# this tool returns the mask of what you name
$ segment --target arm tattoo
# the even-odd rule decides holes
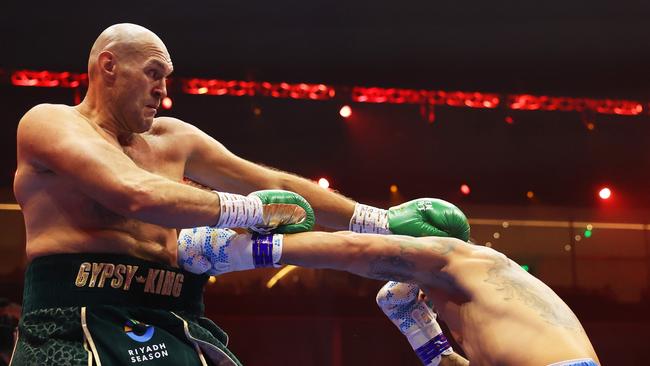
[[[414,271],[417,268],[414,262],[405,258],[407,255],[407,250],[412,246],[406,240],[413,242],[413,240],[407,240],[395,238],[391,240],[397,240],[399,247],[399,255],[380,255],[370,261],[369,266],[369,275],[373,278],[383,280],[391,280],[401,282],[407,282],[412,280]]]
[[[401,256],[380,256],[370,261],[370,270],[369,274],[372,278],[389,281],[390,280],[401,282],[406,282],[413,279],[413,272],[415,268],[415,264],[411,261],[405,259]]]
[[[415,273],[418,269],[414,261],[407,259],[424,254],[421,252],[433,252],[439,255],[447,255],[455,249],[456,243],[452,241],[435,242],[424,242],[418,239],[412,238],[392,238],[398,242],[400,253],[392,256],[386,255],[379,256],[371,260],[369,265],[370,267],[369,276],[382,280],[392,280],[400,282],[412,281]],[[449,281],[446,277],[443,281]]]
[[[584,331],[577,318],[566,304],[559,300],[558,296],[554,292],[544,285],[526,274],[517,273],[518,269],[505,257],[495,259],[492,266],[488,270],[487,277],[484,281],[497,287],[497,291],[502,292],[504,301],[518,300],[522,302],[530,308],[538,312],[541,317],[551,325],[563,327],[570,330]]]

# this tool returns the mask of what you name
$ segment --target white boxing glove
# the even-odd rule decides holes
[[[453,351],[436,320],[436,315],[420,295],[420,289],[416,285],[391,281],[382,287],[376,297],[377,304],[388,317],[400,330],[406,336],[408,341],[424,365],[439,365],[442,355],[450,355]]]
[[[178,241],[178,263],[181,268],[193,273],[214,275],[257,268],[272,267],[280,267],[279,263],[282,252],[283,235],[279,234],[262,235],[258,234],[238,234],[234,231],[229,229],[220,229],[206,226],[180,230]]]

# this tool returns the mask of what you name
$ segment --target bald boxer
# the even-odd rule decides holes
[[[173,69],[170,54],[158,36],[139,25],[117,24],[103,31],[92,46],[88,62],[89,89],[82,103],[76,106],[41,104],[28,111],[18,124],[17,139],[18,159],[13,190],[25,216],[27,266],[23,312],[14,363],[22,365],[71,364],[136,364],[145,362],[149,365],[240,364],[225,346],[227,336],[211,322],[202,318],[202,288],[206,278],[177,269],[177,227],[209,226],[223,228],[247,228],[257,231],[301,232],[310,228],[315,219],[303,197],[313,205],[321,226],[339,230],[351,227],[356,231],[408,234],[413,230],[431,230],[431,204],[412,205],[402,210],[384,210],[357,203],[297,176],[263,167],[235,156],[218,142],[190,124],[174,118],[156,116],[156,110],[166,95],[166,81]],[[206,191],[181,183],[184,176],[217,192]],[[205,268],[211,264],[199,260],[185,264]]]
[[[215,274],[251,268],[250,263],[272,266],[290,264],[313,268],[325,268],[348,271],[372,279],[398,281],[404,284],[390,283],[381,290],[377,298],[379,305],[404,333],[413,347],[426,364],[436,364],[449,346],[431,321],[436,318],[417,302],[418,288],[423,290],[448,325],[454,337],[466,352],[472,365],[498,365],[529,366],[552,365],[592,366],[598,364],[598,358],[580,322],[568,306],[547,286],[504,255],[490,248],[475,245],[453,238],[430,237],[386,236],[364,234],[311,232],[292,235],[245,235],[221,229],[211,234],[207,228],[182,230],[179,243],[183,251],[188,245],[203,253],[223,249],[230,253],[238,253],[237,261],[226,264],[213,257],[210,271]],[[211,236],[221,236],[221,240],[205,240]]]
[[[314,215],[309,204],[298,194],[280,190],[264,190],[242,195],[258,188],[284,188],[275,182],[261,178],[267,171],[233,156],[218,143],[188,124],[171,118],[155,118],[156,109],[166,94],[166,78],[173,70],[171,58],[163,42],[153,33],[142,27],[130,24],[118,24],[103,31],[92,46],[88,62],[89,90],[83,102],[75,107],[45,104],[34,107],[21,119],[18,128],[18,165],[14,185],[15,194],[24,214],[27,238],[26,249],[29,266],[26,273],[23,312],[18,343],[13,362],[19,365],[131,364],[145,362],[149,365],[170,364],[238,364],[237,360],[226,348],[226,335],[211,322],[202,318],[202,289],[206,278],[182,272],[176,266],[176,227],[194,225],[247,228],[263,232],[273,230],[296,232],[308,230],[314,225]],[[189,176],[222,191],[241,185],[235,193],[207,192],[181,183],[183,176]],[[241,183],[233,178],[241,173]]]

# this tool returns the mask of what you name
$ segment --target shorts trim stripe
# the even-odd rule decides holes
[[[15,354],[20,334],[18,329],[16,329],[16,340],[15,340],[11,356],[8,366],[12,366],[13,358]]]
[[[88,347],[88,344],[84,336],[83,346],[86,351],[87,351],[88,355],[88,366],[92,366],[93,362],[93,360],[92,353]]]
[[[198,345],[191,336],[187,322],[184,319],[173,312],[170,313],[176,316],[176,317],[183,322],[183,326],[184,332],[187,338],[191,341],[194,346],[195,350],[196,351],[202,366],[208,366],[207,362],[199,346]]]
[[[101,362],[99,358],[99,354],[97,350],[94,342],[90,333],[88,329],[86,318],[86,307],[84,306],[85,307],[81,307],[81,323],[84,334],[84,336],[90,345],[97,366],[101,366]]]

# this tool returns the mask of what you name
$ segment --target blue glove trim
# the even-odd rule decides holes
[[[273,234],[269,234],[265,235],[256,233],[252,235],[252,254],[254,262],[255,268],[266,268],[274,266],[272,253],[273,245]]]
[[[450,348],[449,342],[445,336],[441,333],[424,344],[414,351],[423,363],[424,365],[428,365],[432,360],[442,354],[446,349]]]

